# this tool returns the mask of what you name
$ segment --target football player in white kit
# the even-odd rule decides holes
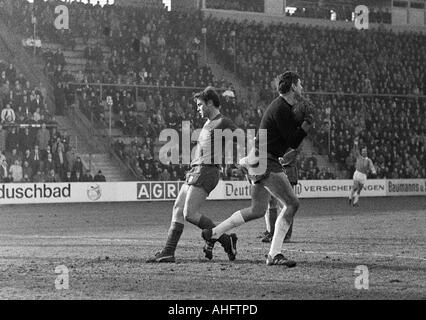
[[[367,157],[367,150],[366,146],[361,149],[361,154],[359,151],[358,141],[357,138],[354,142],[354,147],[356,154],[356,163],[355,167],[356,169],[353,176],[353,180],[354,182],[352,190],[349,197],[349,204],[352,204],[354,206],[358,206],[358,203],[361,191],[367,180],[367,174],[370,172],[375,175],[376,171],[374,166],[372,160]]]

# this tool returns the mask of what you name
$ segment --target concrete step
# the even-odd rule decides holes
[[[91,38],[87,40],[87,45],[91,45],[93,46],[97,44],[104,45],[105,45],[105,40],[103,39],[95,38]],[[85,45],[83,39],[79,37],[78,37],[74,39],[77,45]]]
[[[79,55],[84,56],[84,52],[86,48],[88,45],[79,44],[79,45],[74,46],[74,48],[73,52],[74,52]],[[109,48],[105,46],[101,46],[101,48],[103,55],[108,56],[112,53],[111,52]]]
[[[99,169],[105,175],[108,181],[124,181],[126,176],[126,175],[121,168],[117,167],[114,163],[113,159],[111,158],[109,154],[91,154],[87,153],[82,155],[82,160],[88,168],[90,168],[92,173],[95,174]]]
[[[243,83],[234,73],[230,72],[223,67],[220,62],[216,60],[213,54],[208,50],[206,59],[203,52],[200,53],[200,62],[203,64],[207,64],[211,69],[215,79],[218,80],[224,79],[227,83],[228,82],[232,83],[236,93],[238,99],[243,99],[247,100],[248,96],[248,92],[245,85]]]
[[[58,49],[63,49],[63,46],[61,44],[55,43],[46,42],[42,42],[42,48],[44,49],[48,49],[52,51],[56,51]]]
[[[82,57],[67,57],[66,59],[66,63],[72,65],[77,65],[81,66],[82,65],[86,65],[87,59]]]
[[[66,71],[77,73],[81,70],[84,71],[85,66],[81,65],[66,65],[64,68],[65,72]]]
[[[84,53],[80,51],[63,51],[64,55],[66,59],[73,58],[84,58]]]

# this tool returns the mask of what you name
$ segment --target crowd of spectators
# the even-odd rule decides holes
[[[352,150],[354,137],[361,137],[361,142],[369,148],[371,157],[378,167],[378,177],[416,178],[425,176],[426,163],[424,155],[426,127],[425,98],[392,97],[391,94],[412,95],[416,96],[423,95],[426,90],[424,79],[426,68],[424,52],[425,35],[417,33],[398,34],[386,31],[374,31],[362,32],[294,25],[265,26],[254,22],[244,22],[240,23],[212,18],[207,18],[205,22],[208,32],[209,46],[226,67],[232,70],[236,43],[237,73],[249,87],[249,104],[264,107],[276,94],[274,79],[277,70],[293,69],[302,76],[304,91],[312,92],[308,96],[317,108],[317,125],[313,139],[321,154],[329,154],[330,160],[338,162],[345,175],[349,178],[353,172],[355,159]],[[236,30],[236,42],[231,34],[232,30]],[[361,96],[355,93],[371,94]],[[329,92],[335,94],[323,94]]]
[[[251,21],[236,22],[234,21],[209,17],[204,20],[207,31],[208,47],[215,53],[216,57],[232,70],[235,56],[237,67],[237,74],[244,80],[246,85],[261,88],[259,95],[263,98],[269,98],[270,91],[274,90],[271,84],[277,70],[294,69],[305,79],[303,84],[305,91],[313,92],[317,91],[353,93],[423,94],[426,90],[423,77],[426,67],[424,53],[426,37],[423,33],[395,33],[383,30],[370,30],[363,32],[356,30],[344,30],[327,27],[317,27],[294,24],[267,25]],[[233,30],[236,34],[236,40],[232,34]]]
[[[356,154],[353,148],[354,139],[359,138],[360,144],[367,147],[368,153],[377,169],[377,178],[421,178],[426,176],[426,120],[425,99],[400,97],[372,96],[357,97],[349,96],[335,96],[325,100],[325,108],[330,108],[331,115],[328,115],[325,109],[319,110],[318,119],[320,125],[314,138],[317,146],[326,152],[329,144],[330,159],[337,162],[348,178],[354,170],[355,158]],[[313,96],[313,102],[320,106],[324,103],[317,97]],[[331,119],[331,129],[327,124]]]
[[[234,120],[239,127],[246,129],[256,128],[268,103],[276,94],[273,78],[278,70],[293,69],[301,75],[304,89],[318,110],[316,129],[311,137],[321,154],[328,154],[331,161],[336,161],[349,179],[353,171],[354,155],[352,148],[354,138],[359,136],[362,144],[368,146],[370,156],[378,167],[378,177],[392,177],[407,178],[425,176],[424,142],[426,117],[423,98],[401,98],[377,96],[377,94],[405,94],[422,95],[425,91],[425,35],[413,33],[396,34],[389,31],[369,31],[343,30],[287,24],[268,26],[253,22],[236,22],[211,18],[201,19],[200,12],[181,13],[167,12],[159,2],[154,1],[145,9],[130,9],[113,6],[100,7],[74,2],[69,5],[74,17],[70,24],[77,26],[72,32],[73,39],[82,38],[87,47],[84,53],[88,63],[85,69],[73,75],[64,71],[65,59],[61,51],[45,52],[46,68],[56,86],[57,100],[66,105],[77,104],[83,112],[100,126],[108,127],[108,108],[105,97],[113,96],[113,127],[121,130],[124,135],[136,137],[130,144],[119,138],[114,144],[114,149],[137,173],[141,179],[159,178],[183,179],[186,166],[164,166],[157,159],[157,139],[162,128],[180,129],[181,120],[190,120],[192,128],[200,128],[202,124],[191,97],[196,88],[211,85],[222,88],[226,83],[214,79],[211,70],[198,64],[198,53],[200,48],[201,28],[206,26],[208,47],[225,66],[233,71],[235,57],[237,74],[248,87],[248,101],[234,98],[234,94],[223,96],[222,112]],[[328,169],[319,170],[314,159],[298,161],[300,179],[325,179],[335,176]],[[241,174],[235,166],[227,166],[223,171],[223,179],[241,179]],[[42,36],[52,41],[58,32],[47,27]],[[83,86],[88,83],[114,83],[118,85],[102,88],[102,96],[100,86]],[[155,89],[125,87],[130,84],[157,85]],[[44,13],[52,10],[52,4],[42,3],[39,8]],[[113,54],[107,57],[102,52],[103,42]],[[81,82],[81,86],[70,86],[63,83],[69,81]],[[87,24],[81,28],[82,21],[75,16],[87,18]],[[352,93],[365,93],[371,96],[358,97]],[[163,86],[195,88],[167,88]],[[89,42],[93,38],[97,39],[96,43]]]
[[[234,10],[240,11],[255,12],[264,12],[264,0],[206,0],[206,8],[211,9]]]
[[[58,132],[55,119],[49,111],[45,102],[47,91],[42,85],[34,87],[17,71],[13,65],[0,61],[0,105],[2,109],[0,127],[0,179],[1,183],[10,182],[49,182],[66,181],[67,172],[69,171],[71,176],[80,175],[84,177],[82,164],[74,149],[70,146],[70,138],[66,132]]]

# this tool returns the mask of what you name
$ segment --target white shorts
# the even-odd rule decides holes
[[[367,179],[367,178],[366,174],[360,172],[356,170],[354,173],[353,178],[353,180],[360,183],[364,185],[366,183]]]

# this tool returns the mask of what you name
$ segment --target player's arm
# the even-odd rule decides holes
[[[359,149],[359,143],[357,137],[354,141],[354,146],[353,150],[355,151],[355,154],[357,158],[360,157],[361,157],[361,155]]]
[[[297,149],[300,144],[307,135],[307,131],[309,130],[310,125],[305,120],[302,125],[292,132],[288,129],[291,127],[291,123],[292,119],[291,112],[288,108],[280,108],[275,117],[276,124],[282,138],[288,141],[290,148]]]
[[[288,166],[293,165],[296,161],[297,153],[297,149],[289,148],[283,156],[278,159],[281,165],[284,166]]]
[[[370,158],[368,162],[369,164],[369,169],[371,173],[375,176],[376,174],[376,170],[373,163],[371,159]]]

